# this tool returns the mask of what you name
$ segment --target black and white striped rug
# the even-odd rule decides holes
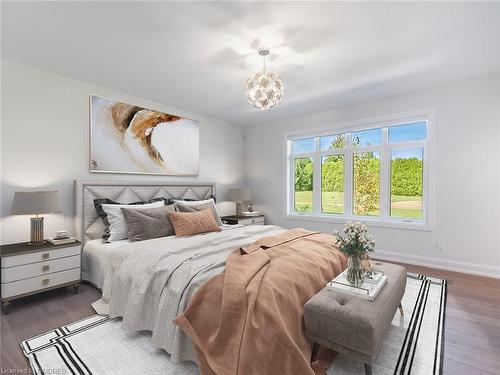
[[[391,325],[382,342],[380,351],[372,368],[374,375],[442,375],[442,364],[444,349],[444,325],[445,319],[447,282],[445,280],[413,274],[408,274],[406,290],[402,302],[405,313],[402,317],[397,311]],[[364,365],[359,362],[350,360],[345,356],[340,354],[335,357],[334,362],[327,372],[328,375],[365,375]]]
[[[96,315],[61,327],[49,332],[21,341],[21,348],[28,359],[35,374],[69,374],[86,375],[131,374],[194,375],[200,373],[194,363],[175,364],[170,362],[169,356],[165,351],[153,348],[150,332],[129,332],[121,329],[121,320]],[[445,280],[409,274],[405,293],[402,302],[406,314],[402,316],[397,312],[385,337],[375,364],[372,365],[374,375],[442,375],[442,357],[444,346],[444,325],[446,305],[446,291],[447,285]],[[339,354],[327,371],[328,375],[364,375],[364,365]]]

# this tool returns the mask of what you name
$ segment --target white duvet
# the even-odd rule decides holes
[[[154,345],[164,349],[171,354],[173,361],[196,360],[189,338],[171,322],[179,313],[184,311],[192,295],[200,286],[214,275],[223,272],[227,255],[233,250],[250,245],[260,238],[280,234],[285,230],[276,226],[234,226],[228,230],[189,237],[179,238],[173,236],[138,242],[130,242],[113,249],[105,274],[102,299],[92,305],[98,313],[123,318],[123,328],[129,330],[152,330]]]

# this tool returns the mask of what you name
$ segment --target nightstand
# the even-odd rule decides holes
[[[39,245],[29,245],[25,243],[10,244],[0,246],[1,274],[1,294],[2,310],[6,315],[9,311],[9,305],[12,300],[49,290],[67,286],[73,286],[73,292],[77,295],[81,277],[81,242],[70,243],[72,244],[56,245],[46,243]]]
[[[252,216],[236,216],[232,215],[234,216],[227,216],[221,217],[221,219],[224,224],[234,225],[238,224],[245,225],[264,225],[264,215]]]

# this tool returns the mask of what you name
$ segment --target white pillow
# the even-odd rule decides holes
[[[190,211],[200,211],[204,209],[210,208],[215,220],[219,226],[223,226],[222,220],[221,220],[216,207],[214,199],[210,198],[211,199],[196,201],[192,201],[174,200],[174,204],[175,204],[177,211],[183,212]]]
[[[128,230],[125,218],[121,209],[122,208],[131,208],[135,210],[140,209],[146,209],[150,208],[161,207],[165,205],[164,200],[146,204],[139,205],[135,204],[134,205],[118,204],[102,204],[101,206],[107,216],[107,219],[110,225],[109,228],[109,238],[104,241],[111,242],[121,240],[128,238]]]

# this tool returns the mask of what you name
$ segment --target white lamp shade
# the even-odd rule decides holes
[[[230,188],[228,191],[227,195],[227,199],[234,202],[240,203],[246,201],[251,200],[251,195],[250,191],[246,188]]]
[[[60,212],[59,200],[57,191],[39,191],[35,192],[15,192],[13,204],[11,212],[12,215],[26,215],[43,214]]]

